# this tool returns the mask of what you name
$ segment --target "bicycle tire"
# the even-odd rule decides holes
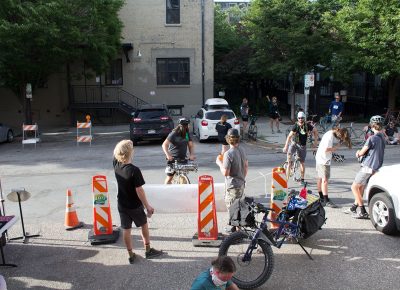
[[[274,263],[273,251],[268,243],[262,240],[257,240],[257,249],[254,249],[252,253],[251,261],[247,262],[243,262],[241,259],[249,246],[251,241],[251,235],[248,234],[242,231],[238,231],[233,233],[222,242],[219,251],[219,256],[229,256],[234,260],[237,270],[232,278],[233,282],[241,289],[254,289],[264,284],[270,277],[273,271]]]
[[[178,176],[178,183],[181,184],[190,184],[190,181],[188,177],[186,176],[188,175],[182,174]]]
[[[291,172],[290,171],[288,167],[288,163],[289,164],[286,160],[281,166],[282,167],[285,169],[285,172],[287,180],[289,180]]]
[[[294,181],[300,181],[301,179],[301,173],[300,164],[300,160],[295,160],[293,166],[293,177]]]
[[[355,146],[362,146],[365,142],[365,134],[363,130],[359,129],[351,129],[350,132],[350,136],[352,145]]]

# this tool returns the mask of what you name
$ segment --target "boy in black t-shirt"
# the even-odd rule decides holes
[[[132,222],[134,222],[137,227],[141,227],[141,232],[143,243],[145,247],[145,257],[149,259],[160,256],[163,252],[150,247],[149,231],[146,214],[143,209],[146,208],[148,218],[154,213],[154,209],[148,202],[143,187],[142,187],[145,183],[140,169],[132,164],[131,162],[133,155],[133,143],[129,140],[123,140],[118,143],[114,150],[114,154],[113,165],[118,186],[118,210],[121,222],[121,227],[123,230],[123,238],[129,254],[129,262],[132,264],[135,258],[135,254],[133,250],[131,234]]]
[[[288,136],[284,147],[283,152],[287,153],[287,160],[289,164],[288,171],[290,170],[292,161],[292,156],[296,151],[300,160],[301,182],[304,183],[304,179],[305,169],[304,162],[306,157],[307,149],[306,151],[307,139],[310,133],[314,135],[314,140],[313,147],[316,148],[318,138],[318,134],[317,129],[310,124],[305,121],[306,114],[303,111],[299,112],[297,117],[298,121],[296,122]],[[287,172],[287,176],[289,176],[291,172]]]

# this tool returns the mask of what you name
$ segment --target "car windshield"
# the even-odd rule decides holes
[[[212,112],[207,112],[205,116],[205,119],[210,120],[220,120],[222,115],[226,115],[228,120],[229,119],[235,118],[235,116],[233,112],[231,111],[214,111]]]
[[[152,110],[143,110],[139,111],[136,117],[136,118],[145,119],[158,119],[163,116],[167,116],[167,112],[163,109],[158,109],[160,110],[154,109],[150,109]]]

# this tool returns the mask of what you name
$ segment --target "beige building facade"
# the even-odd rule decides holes
[[[213,96],[213,82],[214,2],[210,0],[127,0],[120,12],[120,17],[124,25],[122,36],[122,47],[120,53],[111,64],[110,68],[105,74],[89,79],[71,79],[71,89],[69,95],[66,68],[61,68],[60,73],[50,76],[43,87],[34,89],[32,102],[33,122],[45,127],[70,125],[88,113],[94,116],[93,120],[94,126],[97,119],[103,123],[128,121],[130,112],[142,103],[151,103],[166,104],[173,114],[189,117],[199,110],[205,100]],[[0,121],[15,127],[20,126],[24,119],[23,102],[6,89],[0,89]],[[71,68],[72,76],[86,71],[82,64],[74,64]]]

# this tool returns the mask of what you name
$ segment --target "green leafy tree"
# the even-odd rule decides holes
[[[122,24],[118,17],[118,13],[124,2],[123,0],[76,0],[72,1],[64,0],[1,0],[0,5],[0,85],[12,90],[22,103],[25,98],[26,83],[31,83],[34,88],[51,74],[61,71],[62,67],[74,62],[84,62],[86,66],[91,68],[97,73],[103,72],[120,47]],[[26,100],[25,104],[26,112],[26,122],[31,123],[31,116],[30,101]]]
[[[329,67],[336,43],[331,37],[323,24],[323,13],[333,7],[334,1],[283,0],[254,0],[252,3],[246,26],[251,36],[251,42],[255,50],[254,56],[252,60],[252,67],[253,71],[261,73],[266,77],[275,78],[283,78],[289,76],[291,91],[291,97],[292,103],[294,103],[295,93],[295,85],[297,81],[301,80],[304,74],[310,71],[318,64]],[[294,118],[294,105],[292,107],[291,117]]]
[[[349,46],[351,53],[351,58],[348,58],[352,66],[359,67],[368,72],[381,75],[387,82],[388,86],[389,108],[394,108],[396,105],[396,99],[400,100],[400,1],[396,0],[376,1],[378,0],[340,0],[340,8],[335,14],[329,13],[326,14],[326,21],[332,25],[332,35],[337,39]],[[342,54],[338,59],[345,59]]]

